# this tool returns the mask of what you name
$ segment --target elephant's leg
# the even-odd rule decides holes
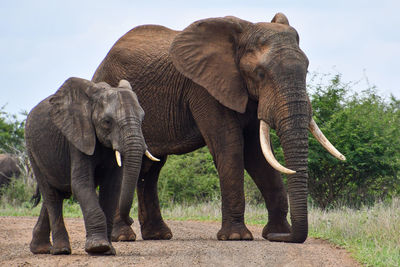
[[[51,231],[49,218],[48,213],[46,206],[42,203],[40,214],[37,222],[33,230],[32,235],[32,240],[30,244],[30,251],[35,254],[49,254],[51,250],[50,235],[50,231]],[[36,178],[39,184],[40,179],[44,177],[37,166],[31,153],[28,150],[28,154],[31,164],[33,170]],[[43,191],[42,194],[43,196]]]
[[[119,168],[105,173],[104,177],[101,177],[101,184],[99,190],[99,202],[102,209],[106,218],[107,230],[107,237],[111,243],[111,236],[113,225],[114,218],[118,204],[121,184],[122,174],[122,168]]]
[[[122,168],[119,168],[106,173],[101,179],[102,181],[100,187],[99,198],[99,202],[102,209],[104,213],[106,218],[107,230],[107,236],[109,243],[110,241],[111,248],[108,254],[114,255],[117,253],[111,243],[112,239],[111,236],[113,228],[113,223],[116,209],[118,205],[120,188],[121,186],[122,172]]]
[[[137,190],[139,207],[138,215],[141,228],[142,238],[145,240],[167,240],[172,238],[172,233],[170,229],[164,221],[161,215],[158,196],[157,189],[157,184],[160,171],[166,161],[166,157],[162,157],[160,162],[154,162],[147,173],[145,173],[139,178]]]
[[[245,168],[259,189],[265,201],[268,212],[268,224],[264,227],[262,235],[265,239],[268,233],[290,233],[290,226],[287,221],[288,205],[287,196],[280,173],[271,167],[264,158],[260,145],[259,132],[259,123],[255,123],[245,131],[244,139],[245,137],[244,156]]]
[[[240,144],[232,145],[238,141],[236,140],[230,140],[233,142],[227,147],[222,147],[212,142],[210,148],[220,178],[220,182],[222,201],[222,226],[217,235],[218,240],[251,240],[254,238],[245,225],[244,220],[245,200],[244,202],[243,174],[244,170],[243,163],[243,148]],[[225,136],[224,140],[229,140],[232,136]]]
[[[111,239],[113,242],[126,241],[135,241],[136,239],[136,235],[130,225],[126,224],[126,222],[121,219],[120,216],[119,207],[117,207],[115,213],[113,224]]]
[[[43,194],[43,204],[46,208],[48,213],[50,224],[51,231],[52,235],[52,242],[53,244],[50,252],[54,255],[63,254],[71,254],[71,250],[68,233],[65,227],[62,211],[63,200],[63,196],[55,189],[50,186],[43,190],[41,186],[41,192],[47,192]]]
[[[89,253],[108,253],[113,250],[110,242],[107,236],[107,230],[106,217],[102,209],[99,204],[98,199],[94,186],[89,186],[86,180],[79,183],[72,183],[73,192],[77,199],[81,207],[84,219],[85,226],[86,232],[86,238],[85,251]]]
[[[214,162],[217,169],[220,181],[222,201],[222,226],[217,235],[218,240],[252,240],[253,236],[244,223],[244,214],[245,208],[244,189],[243,134],[241,126],[236,113],[222,106],[208,94],[204,93],[204,95],[197,97],[202,101],[192,106],[192,113],[207,145],[213,157]]]
[[[94,170],[92,158],[82,153],[72,146],[70,146],[71,156],[71,187],[72,191],[79,203],[83,214],[86,232],[86,238],[85,251],[89,253],[108,253],[113,250],[111,244],[109,241],[107,235],[107,228],[106,217],[99,203],[99,199],[96,193],[94,181]]]
[[[30,251],[35,254],[49,254],[51,249],[50,236],[50,224],[48,214],[45,205],[42,205],[39,217],[37,222],[33,230],[32,236],[32,240],[30,244]]]
[[[51,178],[44,175],[37,166],[32,156],[29,155],[33,170],[37,180],[40,191],[43,197],[43,202],[41,212],[37,223],[33,231],[33,237],[30,248],[33,253],[39,253],[64,254],[70,254],[71,250],[68,233],[67,232],[64,223],[62,211],[63,197],[59,191],[49,185],[47,181],[51,180]],[[49,236],[51,230],[53,244],[48,252],[47,248],[50,243]]]

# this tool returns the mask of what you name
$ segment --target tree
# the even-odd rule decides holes
[[[19,151],[23,149],[24,145],[24,134],[25,120],[19,121],[16,115],[11,115],[4,112],[4,107],[0,107],[0,153],[14,153],[16,149]]]
[[[392,96],[390,100],[386,100],[378,95],[374,87],[368,88],[360,94],[351,92],[351,84],[343,84],[340,75],[335,75],[327,86],[318,85],[311,88],[314,92],[311,98],[314,114],[314,119],[328,138],[347,158],[346,162],[341,162],[329,155],[317,142],[313,137],[310,141],[309,170],[309,187],[310,195],[317,205],[323,208],[340,204],[355,206],[372,203],[379,199],[383,199],[399,193],[400,185],[398,175],[400,168],[400,102]]]

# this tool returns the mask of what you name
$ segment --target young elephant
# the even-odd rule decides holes
[[[42,101],[31,111],[27,119],[25,135],[29,158],[43,198],[43,203],[38,221],[34,228],[30,249],[33,253],[70,254],[71,250],[68,234],[63,221],[62,208],[63,199],[68,198],[72,193],[80,203],[86,228],[86,241],[85,250],[89,253],[101,253],[115,255],[115,250],[111,244],[111,234],[114,215],[119,199],[127,200],[132,199],[141,165],[143,153],[149,156],[141,128],[144,113],[129,83],[125,80],[120,81],[118,88],[112,88],[106,83],[95,83],[79,78],[69,78],[58,90],[55,94]],[[52,246],[50,242],[50,230],[52,234]],[[95,193],[99,185],[99,196]],[[129,223],[130,217],[124,218]]]
[[[14,177],[19,177],[21,172],[19,167],[18,165],[18,161],[15,157],[10,154],[0,154],[0,188],[3,186],[7,186],[9,183],[11,178]]]

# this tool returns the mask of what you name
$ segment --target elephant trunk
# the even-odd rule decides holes
[[[142,162],[142,158],[145,151],[146,150],[143,135],[134,136],[130,135],[130,136],[124,138],[124,145],[123,160],[122,164],[123,168],[123,177],[121,187],[121,191],[119,203],[120,215],[121,219],[129,225],[131,225],[133,221],[129,216],[129,214],[132,204],[135,190],[140,172]],[[133,130],[130,131],[132,134]]]
[[[308,233],[307,202],[308,190],[307,186],[308,176],[307,163],[308,165],[308,132],[307,128],[302,128],[304,129],[290,131],[286,134],[282,135],[280,139],[284,153],[287,168],[289,168],[296,171],[296,173],[289,175],[287,180],[288,188],[290,211],[290,216],[292,225],[292,229],[289,236],[284,235],[279,238],[275,236],[275,241],[282,241],[298,243],[302,243],[306,240]]]
[[[311,117],[311,110],[307,98],[304,87],[300,87],[289,91],[297,93],[291,94],[286,94],[284,104],[277,108],[278,116],[276,122],[276,128],[283,150],[287,169],[293,170],[292,174],[288,174],[288,189],[290,212],[292,227],[291,233],[272,233],[267,236],[268,240],[285,242],[302,243],[306,240],[308,234],[307,201],[308,191],[307,187],[308,177],[308,128]]]

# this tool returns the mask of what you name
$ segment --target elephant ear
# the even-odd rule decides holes
[[[249,23],[233,17],[226,17],[222,18],[214,18],[202,20],[193,23],[186,28],[176,36],[171,45],[170,50],[170,55],[173,63],[177,70],[190,79],[203,87],[215,98],[225,106],[241,113],[245,112],[248,99],[246,87],[235,60],[238,40],[240,34],[243,30],[244,26]]]
[[[276,13],[272,20],[271,19],[271,23],[277,23],[287,25],[289,26],[289,22],[286,16],[282,13]]]
[[[71,143],[80,151],[88,155],[93,155],[95,149],[96,139],[94,127],[91,120],[91,115],[92,111],[90,97],[94,92],[97,87],[92,82],[78,78],[68,78],[53,96],[50,97],[49,102],[51,106],[50,115],[53,122],[66,138]]]

